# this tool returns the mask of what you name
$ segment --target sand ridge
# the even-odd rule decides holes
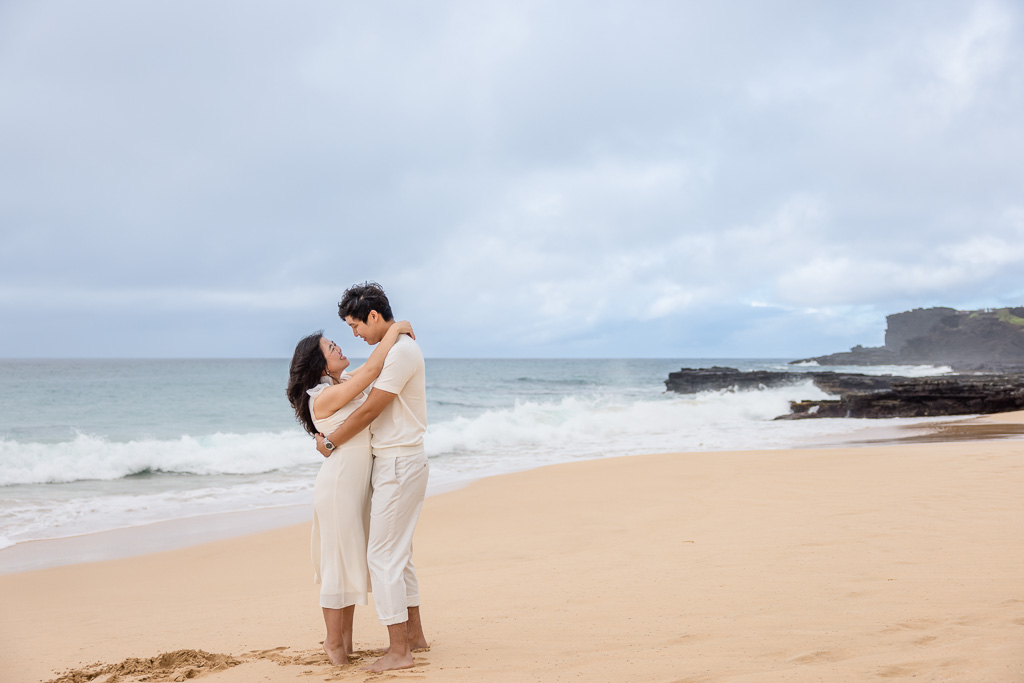
[[[200,650],[184,649],[165,653],[149,658],[129,658],[114,664],[97,663],[67,671],[45,683],[114,683],[142,681],[182,681],[197,678],[238,665],[242,662],[230,655],[210,653]]]

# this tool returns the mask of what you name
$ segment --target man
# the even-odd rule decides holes
[[[424,498],[428,474],[428,466],[422,439],[426,428],[425,371],[422,353],[414,340],[402,334],[386,356],[382,371],[365,402],[337,429],[327,436],[317,435],[317,448],[326,458],[331,451],[369,426],[373,453],[371,507],[367,554],[373,596],[379,619],[388,629],[390,646],[386,654],[369,667],[369,671],[378,672],[413,667],[412,650],[427,647],[420,618],[418,582],[412,560],[412,537]],[[394,323],[390,304],[380,284],[369,282],[346,289],[339,306],[339,315],[352,329],[354,335],[375,346]]]

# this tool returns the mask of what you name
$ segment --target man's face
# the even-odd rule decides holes
[[[353,332],[354,336],[361,338],[369,345],[375,345],[381,341],[389,326],[376,311],[371,311],[368,316],[367,321],[363,322],[351,316],[346,316],[345,321],[349,325]]]

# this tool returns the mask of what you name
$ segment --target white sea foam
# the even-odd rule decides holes
[[[856,373],[862,375],[895,375],[901,377],[931,377],[937,375],[948,375],[954,371],[948,366],[821,366],[817,360],[805,360],[800,362],[790,362],[780,361],[773,364],[766,364],[758,370],[770,370],[776,372],[800,372],[804,370],[817,373]]]
[[[806,398],[825,398],[825,394],[808,383],[799,389],[791,388],[741,392],[720,391],[652,400],[621,401],[612,396],[590,397],[567,397],[555,402],[517,402],[513,408],[486,412],[476,418],[460,418],[431,427],[428,433],[428,454],[435,455],[450,453],[508,453],[534,449],[569,454],[585,451],[623,451],[646,452],[653,448],[670,448],[683,451],[702,444],[703,438],[724,424],[768,420],[788,412],[790,399],[799,395]],[[748,441],[734,432],[728,441],[738,448],[745,446]]]
[[[736,429],[746,423],[767,421],[788,411],[789,399],[826,397],[809,382],[797,386],[746,392],[706,392],[693,396],[661,396],[645,401],[614,394],[563,397],[553,401],[518,401],[512,408],[488,411],[472,418],[460,417],[431,425],[425,438],[429,456],[471,454],[481,459],[480,468],[489,469],[493,459],[522,458],[531,453],[549,454],[551,458],[706,448],[742,448],[756,446],[759,440],[750,429]],[[310,438],[297,429],[279,433],[217,434],[200,437],[183,436],[178,439],[119,442],[83,433],[68,442],[52,444],[0,440],[0,485],[65,483],[83,481],[110,481],[147,473],[194,475],[248,475],[282,471],[316,462]]]
[[[825,434],[848,432],[863,426],[854,422],[833,420],[797,421],[772,421],[775,417],[789,412],[789,400],[829,398],[809,381],[799,385],[751,391],[714,391],[685,396],[665,395],[656,400],[624,400],[614,395],[595,397],[567,397],[551,402],[517,402],[513,408],[489,411],[475,418],[459,418],[432,426],[428,431],[426,445],[432,460],[432,481],[441,482],[517,470],[571,460],[646,453],[783,448],[801,444]]]
[[[87,434],[79,434],[72,441],[54,444],[26,443],[0,439],[0,485],[44,483],[62,483],[86,480],[114,480],[141,473],[154,472],[205,475],[218,474],[249,474],[269,472],[292,466],[306,464],[310,461],[311,440],[299,430],[278,433],[221,434],[199,437],[184,436],[171,440],[139,440],[122,443]]]
[[[60,538],[109,529],[144,525],[159,521],[250,509],[309,503],[315,475],[293,480],[226,485],[134,495],[79,496],[65,500],[31,501],[14,501],[0,508],[0,526],[8,538],[0,537],[0,549],[5,540],[9,546],[19,541]]]
[[[431,459],[431,481],[439,483],[486,476],[573,460],[650,453],[792,448],[817,442],[824,438],[852,433],[866,427],[865,421],[833,418],[776,422],[775,417],[789,413],[789,401],[832,399],[809,381],[795,385],[760,390],[703,392],[693,395],[666,395],[657,400],[623,400],[612,394],[599,397],[567,397],[551,402],[517,402],[513,408],[488,411],[475,418],[458,418],[429,427],[425,446]],[[879,427],[920,421],[905,419],[871,420],[871,426]]]
[[[59,445],[0,439],[0,547],[27,540],[54,538],[205,514],[308,503],[320,460],[308,436],[295,428],[289,431],[138,440],[122,442],[83,433]],[[424,442],[431,461],[431,486],[573,460],[642,453],[784,448],[799,445],[823,436],[846,433],[865,427],[861,420],[772,421],[789,411],[789,400],[827,398],[810,380],[794,386],[748,391],[715,391],[686,396],[649,391],[640,394],[628,387],[575,390],[549,399],[521,399],[509,407],[435,421],[429,428]]]
[[[835,370],[844,372],[858,372],[871,375],[890,375],[908,377],[923,377],[949,374],[955,371],[949,366],[917,365],[881,365],[877,366],[859,366],[845,367],[841,369],[831,368],[822,368],[826,370]]]

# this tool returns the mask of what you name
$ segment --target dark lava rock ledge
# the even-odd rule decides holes
[[[876,418],[984,414],[1024,409],[1024,373],[961,374],[914,378],[829,372],[774,372],[764,371],[742,372],[734,368],[714,367],[702,369],[685,368],[670,374],[665,383],[667,390],[685,394],[714,390],[751,390],[802,383],[811,380],[824,392],[839,395],[839,399],[791,402],[791,413],[775,419],[798,419],[832,417]]]

